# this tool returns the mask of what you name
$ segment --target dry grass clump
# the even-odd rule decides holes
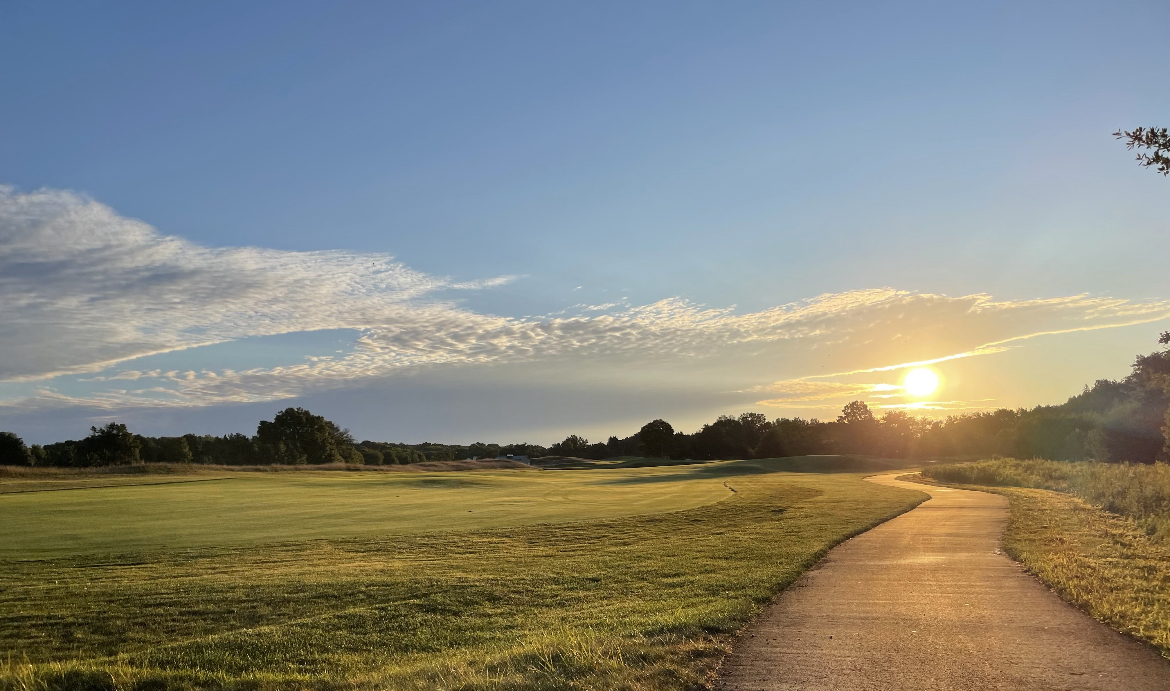
[[[1075,497],[1046,490],[1003,488],[996,491],[1008,497],[1011,508],[1011,518],[1003,539],[1005,551],[1026,567],[1063,598],[1116,629],[1152,644],[1170,659],[1170,553],[1163,544],[1154,542],[1133,521],[1107,512]]]
[[[1170,543],[1170,465],[1159,463],[1151,465],[1135,464],[1111,464],[1095,462],[1062,462],[1042,460],[993,459],[972,463],[940,465],[923,468],[923,476],[942,482],[990,486],[1045,489],[1074,495],[1109,512],[1132,519],[1144,533],[1164,544]]]

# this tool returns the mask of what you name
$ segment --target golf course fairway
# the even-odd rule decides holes
[[[691,689],[709,684],[738,629],[834,545],[917,505],[925,493],[863,481],[862,462],[837,463],[835,474],[833,456],[602,470],[510,470],[439,473],[261,473],[152,485],[0,494],[0,689],[136,691],[338,689]]]
[[[519,470],[446,473],[232,472],[168,482],[146,475],[140,485],[0,493],[0,560],[260,544],[298,540],[362,537],[446,530],[470,530],[540,523],[554,523],[676,511],[722,500],[732,493],[708,468],[707,474],[664,468],[582,471]]]

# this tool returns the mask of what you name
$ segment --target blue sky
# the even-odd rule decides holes
[[[1122,376],[1134,354],[1154,349],[1157,331],[1169,328],[1170,187],[1108,135],[1117,128],[1170,124],[1170,74],[1163,49],[1170,8],[1164,3],[429,3],[235,3],[21,3],[1,23],[0,124],[0,294],[5,296],[0,424],[38,442],[78,435],[97,420],[124,419],[145,433],[245,431],[285,405],[307,405],[370,439],[553,440],[568,433],[629,434],[651,417],[666,417],[685,429],[726,412],[829,416],[851,397],[897,405],[874,385],[897,386],[900,369],[847,373],[976,352],[937,364],[945,384],[929,413],[1059,402],[1093,378]],[[807,384],[825,372],[836,388]]]

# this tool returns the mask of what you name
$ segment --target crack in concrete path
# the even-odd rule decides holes
[[[1170,690],[1170,664],[1154,650],[1107,627],[1064,602],[999,551],[999,540],[1008,519],[1007,500],[1000,495],[912,484],[896,480],[897,473],[869,478],[875,483],[921,490],[933,497],[919,507],[841,545],[779,597],[743,635],[726,664],[718,688],[729,691],[981,690]]]

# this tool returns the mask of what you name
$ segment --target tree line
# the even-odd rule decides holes
[[[835,420],[780,418],[772,420],[757,412],[721,417],[692,433],[679,432],[661,418],[647,423],[635,435],[594,443],[576,434],[548,447],[527,443],[454,445],[435,443],[409,444],[355,440],[347,429],[302,408],[287,408],[268,421],[260,421],[255,435],[147,437],[131,433],[125,424],[114,422],[92,429],[87,438],[28,447],[14,432],[0,432],[0,465],[85,467],[155,463],[188,463],[221,465],[336,464],[382,465],[514,456],[534,458],[557,456],[596,459],[632,456],[698,460],[778,457],[817,454],[845,453],[897,458],[948,458],[1006,456],[1067,461],[1090,460],[1147,463],[1170,460],[1170,347],[1135,358],[1130,375],[1120,380],[1099,380],[1061,405],[953,415],[939,421],[893,410],[877,417],[864,401],[849,402]],[[1170,346],[1170,331],[1158,339],[1163,346]]]
[[[783,417],[770,421],[760,412],[721,417],[692,434],[678,432],[662,419],[644,425],[636,437],[643,455],[684,459],[761,458],[834,453],[862,454],[892,458],[950,458],[1002,456],[1056,460],[1151,463],[1170,459],[1170,347],[1159,351],[1136,357],[1128,376],[1120,380],[1100,379],[1061,405],[999,410],[949,416],[944,419],[919,418],[898,410],[878,416],[861,400],[848,403],[834,421]],[[573,444],[589,455],[601,451],[579,439]],[[1170,346],[1170,331],[1159,337],[1160,345]]]
[[[151,437],[133,434],[124,423],[111,422],[101,427],[92,427],[88,437],[43,445],[28,446],[13,432],[0,432],[0,465],[75,467],[91,467],[167,463],[243,466],[258,465],[313,465],[336,464],[386,465],[507,456],[540,457],[548,452],[543,446],[522,443],[505,445],[493,444],[450,445],[435,443],[409,444],[368,441],[356,442],[350,432],[332,421],[299,407],[282,410],[270,421],[261,421],[254,436],[237,433],[220,436],[191,434],[169,437]]]
[[[735,416],[722,416],[693,433],[679,432],[661,418],[645,424],[637,434],[624,439],[612,437],[605,443],[593,443],[575,434],[549,448],[550,453],[598,459],[637,453],[644,456],[683,459],[765,458],[817,454],[859,454],[893,458],[967,458],[1002,456],[1069,461],[1091,460],[1144,463],[1170,460],[1170,347],[1159,351],[1136,357],[1128,376],[1120,380],[1100,379],[1061,405],[999,410],[949,416],[942,420],[917,417],[896,409],[877,417],[864,401],[849,402],[835,420],[788,418],[769,419],[762,413],[750,412]],[[1159,337],[1160,345],[1170,346],[1170,331]]]

